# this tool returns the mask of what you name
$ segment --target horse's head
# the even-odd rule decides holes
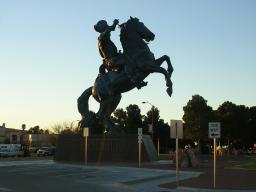
[[[153,41],[155,37],[154,33],[153,33],[145,26],[143,22],[140,22],[138,18],[129,17],[131,18],[125,23],[121,25],[122,30],[128,29],[131,30],[131,29],[138,34],[138,36],[147,42],[152,41]]]

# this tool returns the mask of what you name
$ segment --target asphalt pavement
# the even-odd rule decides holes
[[[234,190],[208,189],[184,187],[181,186],[175,189],[160,188],[159,185],[176,181],[176,175],[174,170],[165,170],[120,166],[106,165],[102,166],[69,164],[57,163],[51,160],[26,160],[24,161],[0,161],[0,192],[58,192],[56,191],[66,192],[145,192],[211,192],[215,191],[220,192],[234,192]],[[188,179],[190,178],[197,177],[201,174],[198,172],[180,171],[180,180]],[[152,164],[161,164],[164,162],[155,162]]]
[[[139,191],[141,192],[176,191],[172,189],[164,189],[157,186],[161,184],[176,180],[175,171],[169,170],[161,170],[131,167],[113,166],[102,166],[80,165],[56,163],[51,160],[35,160],[31,161],[0,161],[0,192],[10,191],[15,192],[39,192],[43,191],[54,192],[58,191],[67,192],[73,191],[76,192],[85,191],[100,192],[117,191],[122,192]],[[199,173],[191,172],[180,172],[180,179],[185,179],[198,176]]]

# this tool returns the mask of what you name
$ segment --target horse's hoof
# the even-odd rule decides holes
[[[168,87],[166,91],[171,98],[172,95],[172,88],[170,87]]]
[[[166,86],[169,88],[173,87],[172,86],[172,82],[170,81],[166,81]]]

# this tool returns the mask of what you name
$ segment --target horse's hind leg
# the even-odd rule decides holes
[[[166,84],[167,88],[168,87],[172,86],[172,83],[170,79],[170,74],[163,68],[159,66],[154,64],[155,65],[148,65],[144,66],[146,67],[146,70],[150,71],[152,73],[154,72],[161,73],[165,76]]]
[[[173,71],[173,69],[169,56],[165,55],[163,55],[163,56],[155,60],[155,62],[158,66],[162,66],[161,65],[165,60],[166,62],[168,67],[167,70],[170,75],[170,77]]]
[[[112,112],[115,110],[119,103],[121,99],[121,94],[117,94],[119,95],[111,96],[105,100],[100,103],[100,108],[97,114],[97,117],[100,119],[104,126],[107,132],[108,132],[111,134],[116,133],[122,131],[118,129],[111,120],[110,115],[111,117]]]
[[[110,104],[106,116],[107,119],[106,119],[109,130],[109,133],[112,134],[120,133],[123,131],[113,123],[110,117],[111,117],[111,115],[115,110],[120,102],[121,98],[121,94],[119,94],[114,96],[113,97],[112,102]]]

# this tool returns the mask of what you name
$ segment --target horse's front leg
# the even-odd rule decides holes
[[[173,70],[173,69],[169,56],[165,55],[163,55],[163,56],[155,60],[155,62],[158,66],[162,66],[161,65],[165,60],[166,62],[168,67],[167,70],[171,77]]]
[[[164,72],[163,74],[165,75],[166,79],[166,83],[167,87],[168,87],[166,91],[167,91],[168,95],[171,97],[173,89],[172,91],[172,83],[171,78],[170,80],[173,70],[173,69],[169,56],[165,55],[163,55],[163,56],[155,60],[155,62],[156,66],[164,70],[167,74],[167,76]],[[161,67],[160,67],[161,65],[165,60],[168,66],[167,71],[165,70]],[[161,73],[160,70],[159,72]]]
[[[165,75],[166,82],[166,86],[168,87],[166,91],[167,91],[168,94],[171,98],[172,92],[172,82],[170,78],[170,74],[163,68],[159,66],[155,65],[156,66],[151,66],[151,68],[152,72],[156,72],[161,73]]]
[[[155,72],[163,74],[165,76],[166,84],[167,87],[172,87],[172,83],[170,79],[170,74],[163,68],[159,66],[154,63],[146,65],[145,66],[145,70],[151,72],[149,73],[153,73]]]

